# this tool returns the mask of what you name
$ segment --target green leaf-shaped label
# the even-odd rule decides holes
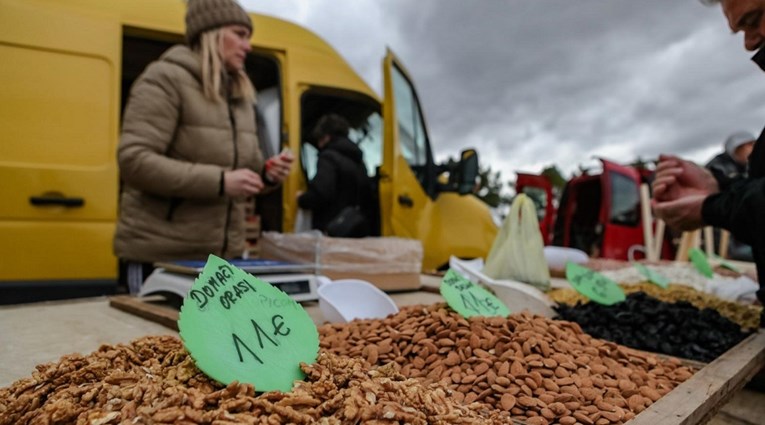
[[[712,257],[715,261],[717,261],[720,266],[721,267],[725,268],[737,273],[741,273],[740,269],[736,266],[717,255],[713,254]]]
[[[496,316],[507,317],[510,313],[509,309],[495,296],[488,291],[472,282],[453,270],[450,269],[446,274],[443,279],[440,286],[440,293],[447,302],[450,307],[465,318],[476,316],[485,316],[487,317]]]
[[[635,268],[639,271],[641,275],[645,277],[650,282],[655,284],[660,287],[665,289],[668,287],[669,281],[666,277],[642,264],[638,263],[633,263]]]
[[[300,362],[314,363],[317,357],[319,345],[317,328],[305,310],[294,300],[277,288],[233,266],[221,258],[210,255],[202,273],[195,281],[181,308],[178,324],[180,336],[198,368],[212,378],[226,385],[234,380],[254,384],[256,391],[289,391],[295,381],[305,378],[299,367]]]
[[[689,259],[697,271],[704,276],[708,278],[713,278],[713,270],[709,262],[705,253],[698,248],[691,248],[688,252]]]
[[[574,289],[589,299],[597,303],[605,305],[611,305],[625,300],[626,296],[617,283],[599,273],[585,267],[569,262],[566,266],[566,277]]]

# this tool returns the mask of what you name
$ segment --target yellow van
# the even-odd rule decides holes
[[[0,0],[0,217],[0,303],[24,301],[11,297],[12,289],[39,290],[34,299],[58,292],[99,293],[114,287],[118,266],[112,252],[112,240],[117,211],[119,184],[116,156],[121,116],[131,85],[147,65],[172,45],[183,42],[185,4],[179,0]],[[267,228],[292,232],[297,210],[295,197],[315,171],[316,156],[304,139],[316,118],[331,111],[346,116],[353,126],[352,138],[362,149],[370,175],[378,182],[379,234],[420,239],[425,247],[424,269],[435,269],[447,263],[449,254],[467,258],[485,256],[497,231],[486,206],[469,193],[477,171],[476,151],[466,150],[456,167],[450,170],[434,163],[431,143],[412,80],[390,51],[384,59],[384,102],[324,40],[298,25],[253,13],[254,33],[247,68],[258,93],[258,111],[263,149],[268,156],[287,146],[299,155],[299,165],[285,183],[283,190],[259,201]]]

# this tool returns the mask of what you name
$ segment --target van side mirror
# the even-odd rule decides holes
[[[460,159],[453,176],[450,178],[451,182],[461,196],[462,195],[473,193],[476,185],[476,180],[479,175],[479,168],[478,155],[476,149],[466,149],[461,152]]]

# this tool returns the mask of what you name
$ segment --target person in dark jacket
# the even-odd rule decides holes
[[[721,192],[728,189],[730,185],[739,180],[747,177],[747,162],[753,148],[756,138],[750,133],[746,131],[737,131],[729,136],[724,143],[724,151],[716,156],[704,166],[713,174]],[[751,247],[735,238],[732,238],[728,246],[727,257],[736,260],[749,261],[753,260]],[[719,239],[719,231],[715,228],[715,239]]]
[[[738,239],[752,246],[760,287],[756,295],[761,304],[765,304],[765,140],[765,130],[757,140],[749,157],[749,175],[733,183],[725,190],[721,191],[719,185],[710,172],[690,162],[674,156],[661,155],[653,185],[654,195],[653,206],[655,214],[670,226],[680,230],[692,230],[708,225],[727,229]],[[765,43],[765,0],[701,0],[705,4],[719,3],[732,31],[744,33],[745,49],[758,52],[751,59],[765,70],[765,49],[761,48]],[[765,326],[765,320],[761,319],[761,326]]]
[[[363,155],[359,147],[348,138],[349,124],[343,117],[335,114],[328,114],[319,119],[311,132],[310,141],[319,151],[316,173],[305,192],[298,195],[298,207],[312,211],[312,227],[325,233],[330,222],[338,216],[344,208],[358,206],[365,218],[364,222],[347,235],[341,235],[348,237],[363,237],[372,234],[370,214],[372,203],[372,184],[363,161]]]
[[[713,175],[717,181],[721,191],[726,189],[734,182],[747,176],[747,162],[753,148],[756,139],[751,133],[744,131],[739,131],[730,135],[726,140],[724,144],[724,151],[716,156],[707,163],[706,167]]]

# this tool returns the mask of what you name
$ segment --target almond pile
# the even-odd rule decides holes
[[[666,359],[594,338],[582,332],[578,324],[564,321],[555,321],[526,313],[512,315],[507,318],[478,318],[464,319],[443,304],[407,307],[383,320],[359,320],[346,324],[327,324],[319,327],[321,348],[330,353],[364,359],[371,365],[389,365],[406,377],[441,383],[453,391],[456,399],[469,403],[479,401],[511,413],[513,418],[529,424],[600,425],[624,423],[692,375],[695,370],[676,359]]]

